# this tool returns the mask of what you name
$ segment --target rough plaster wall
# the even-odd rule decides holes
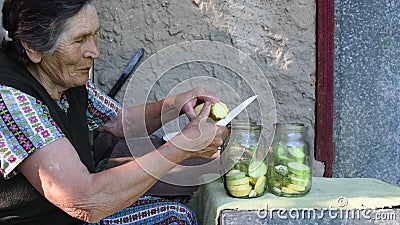
[[[306,124],[309,128],[308,134],[313,145],[314,136],[315,104],[315,73],[316,69],[315,54],[315,16],[316,6],[314,0],[252,0],[204,1],[200,0],[190,1],[171,0],[167,1],[156,0],[134,1],[104,1],[96,1],[101,23],[100,40],[99,47],[103,56],[95,62],[95,81],[105,92],[110,89],[129,60],[138,48],[145,48],[145,54],[141,62],[161,50],[172,45],[186,41],[203,40],[217,41],[233,46],[251,57],[265,75],[272,89],[277,111],[277,122],[301,122]],[[232,76],[232,71],[222,66],[211,63],[191,62],[174,67],[158,80],[150,90],[149,101],[162,99],[178,84],[196,74],[222,79],[242,97],[249,95],[251,91],[245,83]],[[224,90],[214,90],[227,103],[237,104],[237,102],[225,97]],[[124,85],[116,98],[121,102],[127,85]],[[322,175],[321,164],[317,163],[316,175]],[[250,114],[258,115],[255,111],[250,110]]]
[[[122,0],[116,1],[96,0],[101,25],[99,45],[101,56],[95,63],[95,81],[100,88],[106,92],[110,90],[133,55],[140,48],[145,48],[145,53],[139,64],[152,55],[169,46],[186,41],[203,40],[217,41],[235,47],[249,56],[259,67],[266,77],[272,90],[277,111],[277,122],[303,122],[309,127],[308,134],[313,145],[314,136],[315,104],[315,0],[253,0],[249,1],[241,0],[217,1],[213,0],[205,1],[200,0],[190,1],[172,0],[168,1],[154,0]],[[212,77],[223,80],[233,89],[237,92],[237,96],[244,98],[251,94],[251,89],[246,82],[246,77],[233,76],[230,70],[222,66],[209,63],[191,62],[173,68],[154,84],[149,97],[149,101],[162,99],[178,84],[196,74]],[[217,89],[217,93],[226,103],[237,104],[237,98],[232,100],[224,90]],[[251,119],[256,120],[260,113],[250,107]],[[127,85],[125,85],[115,98],[121,102]],[[323,168],[317,163],[316,175],[322,175]]]
[[[392,184],[400,185],[400,78],[399,74],[400,68],[400,2],[396,0],[381,0],[368,2],[345,0],[337,0],[335,12],[336,23],[335,44],[335,129],[334,139],[335,143],[335,159],[333,167],[333,173],[335,177],[368,177],[377,178]]]

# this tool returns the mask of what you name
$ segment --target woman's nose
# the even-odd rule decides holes
[[[84,57],[87,58],[98,58],[99,56],[99,50],[97,46],[97,42],[94,37],[91,40],[87,42],[87,45],[84,51]]]

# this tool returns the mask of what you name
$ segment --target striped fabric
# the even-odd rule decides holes
[[[86,225],[112,225],[116,224],[133,225],[144,225],[148,224],[163,225],[167,224],[186,225],[197,225],[197,222],[194,213],[191,211],[184,205],[180,203],[174,202],[169,201],[162,198],[149,196],[143,196],[136,202],[131,206],[124,209],[104,219],[97,223],[85,224]]]

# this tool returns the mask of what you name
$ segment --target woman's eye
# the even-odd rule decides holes
[[[80,37],[75,39],[76,44],[77,43],[81,43],[84,42],[87,38],[87,36],[82,36]]]

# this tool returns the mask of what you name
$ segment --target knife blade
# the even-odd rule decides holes
[[[223,126],[225,126],[230,122],[238,115],[239,115],[241,111],[242,111],[252,102],[258,97],[258,94],[247,99],[232,110],[231,110],[225,118],[220,120],[216,123],[216,125]],[[163,139],[166,141],[168,141],[178,134],[180,133],[178,132],[171,132],[163,135]]]
[[[144,48],[142,48],[138,50],[132,58],[127,66],[122,73],[117,81],[108,93],[107,95],[111,97],[112,98],[114,98],[125,82],[128,78],[129,74],[131,73],[138,62],[143,55],[144,53]]]
[[[241,111],[242,111],[252,102],[258,97],[258,94],[247,99],[232,110],[231,110],[225,118],[220,120],[216,123],[216,125],[223,126],[225,126],[230,122],[238,115],[239,115]]]

